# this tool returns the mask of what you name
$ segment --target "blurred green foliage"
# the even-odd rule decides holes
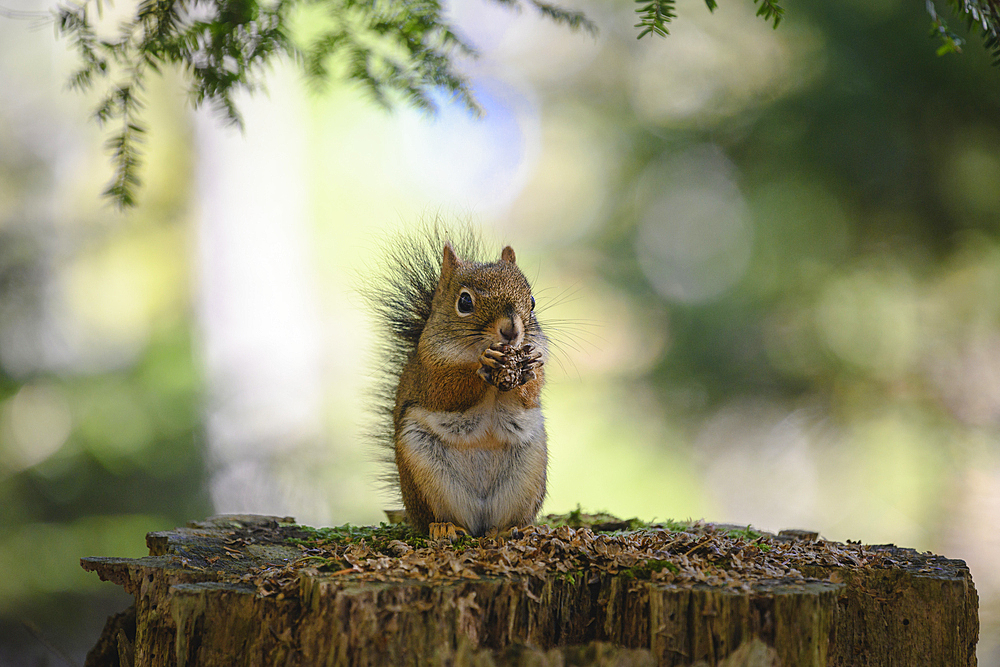
[[[963,61],[939,59],[926,48],[919,12],[897,10],[871,26],[850,22],[854,6],[802,2],[794,8],[824,37],[824,71],[798,90],[750,110],[752,117],[681,129],[644,125],[636,128],[634,170],[638,173],[664,155],[707,141],[718,145],[738,169],[738,182],[750,205],[756,239],[747,274],[738,287],[711,302],[686,305],[661,301],[634,260],[632,210],[619,208],[620,224],[612,224],[600,239],[608,275],[631,292],[647,292],[649,305],[670,310],[674,350],[652,370],[658,385],[667,386],[683,376],[698,384],[707,409],[737,393],[793,396],[821,392],[834,398],[842,382],[896,383],[926,372],[927,346],[945,343],[930,321],[908,321],[900,295],[910,292],[916,301],[973,299],[985,320],[997,323],[997,303],[984,295],[946,294],[935,283],[946,280],[957,254],[986,252],[984,268],[990,266],[1000,226],[994,195],[999,183],[997,116],[1000,88],[984,57],[973,55]],[[791,322],[810,307],[820,310],[812,322]],[[630,170],[616,199],[625,200],[632,187]],[[840,309],[827,315],[832,330],[824,331],[824,306]],[[773,355],[793,352],[797,354],[776,363]],[[857,318],[857,331],[846,331],[851,317]],[[948,305],[917,303],[919,310]]]
[[[151,114],[163,131],[149,147],[158,157],[151,165],[150,208],[127,219],[103,208],[88,192],[103,160],[65,117],[83,110],[65,102],[63,82],[47,75],[45,57],[18,59],[10,54],[26,47],[46,52],[37,32],[22,33],[25,24],[0,24],[0,59],[8,93],[0,107],[0,566],[5,574],[0,586],[0,665],[65,664],[64,653],[79,665],[109,615],[126,607],[127,597],[81,570],[81,556],[114,553],[126,556],[146,555],[145,533],[170,528],[210,512],[203,447],[201,374],[195,359],[187,291],[187,215],[191,161],[183,126],[161,85],[150,90]]]

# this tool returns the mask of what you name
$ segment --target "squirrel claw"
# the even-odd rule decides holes
[[[521,368],[526,369],[536,368],[542,366],[544,362],[541,359],[541,353],[537,352],[527,357],[521,362]]]
[[[450,522],[442,522],[440,523],[433,523],[429,524],[429,538],[432,540],[447,540],[451,542],[455,542],[461,537],[468,536],[468,532],[462,527]]]
[[[521,371],[520,384],[522,385],[532,380],[536,379],[537,375],[534,371],[545,364],[541,359],[541,353],[535,352],[520,362],[520,373]]]
[[[484,366],[488,366],[495,369],[502,365],[506,355],[503,351],[495,349],[492,345],[480,355],[479,361]]]
[[[538,377],[534,370],[543,365],[541,352],[535,350],[531,344],[527,344],[520,348],[515,348],[505,343],[494,343],[481,354],[479,359],[481,366],[476,372],[485,382],[496,387],[502,391],[508,391],[516,387],[520,387]]]

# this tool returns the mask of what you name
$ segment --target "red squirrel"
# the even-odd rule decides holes
[[[497,261],[481,261],[457,255],[451,242],[432,232],[428,239],[404,241],[392,248],[388,285],[368,291],[373,304],[388,332],[385,394],[386,414],[391,401],[392,453],[407,520],[416,530],[436,538],[463,532],[476,536],[530,524],[538,513],[546,492],[547,457],[546,434],[540,399],[547,351],[546,341],[534,312],[535,302],[529,282],[518,267],[513,248],[504,247]],[[467,247],[477,245],[471,237],[464,240]],[[436,249],[440,265],[429,254]],[[382,439],[389,444],[387,432]]]

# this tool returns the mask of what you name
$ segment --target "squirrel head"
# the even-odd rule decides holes
[[[534,302],[529,282],[517,266],[514,250],[509,246],[504,248],[497,262],[485,263],[463,260],[456,255],[450,243],[445,243],[439,280],[434,294],[431,312],[420,340],[421,351],[443,361],[454,363],[475,363],[482,352],[493,343],[506,343],[518,348],[527,340],[540,347],[540,331],[534,312]]]

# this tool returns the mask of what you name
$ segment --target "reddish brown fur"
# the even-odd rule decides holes
[[[512,304],[526,327],[531,317],[531,296],[527,282],[515,265],[514,251],[507,246],[496,264],[478,265],[458,259],[448,244],[443,252],[442,269],[431,312],[416,352],[408,361],[400,376],[394,413],[397,442],[395,457],[403,500],[409,521],[420,530],[426,533],[428,524],[437,520],[431,505],[444,502],[441,482],[416,464],[405,447],[400,446],[398,438],[403,420],[409,407],[417,406],[431,412],[463,412],[481,404],[485,400],[514,402],[526,410],[540,407],[540,396],[544,378],[544,367],[536,368],[533,380],[502,394],[477,374],[481,363],[458,359],[452,364],[446,360],[456,340],[463,340],[475,326],[486,327],[504,317],[508,303]],[[463,319],[456,314],[454,305],[462,287],[474,290],[477,308],[475,319]],[[533,495],[530,516],[524,517],[523,522],[530,522],[539,508],[545,493],[544,462],[538,476],[540,486]],[[493,437],[468,445],[486,449],[505,446]]]

